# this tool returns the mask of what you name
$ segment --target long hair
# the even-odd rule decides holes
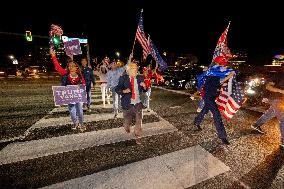
[[[76,65],[77,69],[76,73],[81,77],[82,76],[82,72],[80,67],[79,64],[74,61],[69,57],[67,60],[67,69],[66,67],[67,74],[70,74],[69,64],[72,63],[74,63]]]
[[[103,65],[104,66],[100,66],[100,72],[103,74],[107,74],[108,70],[108,68],[107,67]]]

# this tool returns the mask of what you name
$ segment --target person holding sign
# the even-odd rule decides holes
[[[67,68],[63,69],[60,65],[52,48],[51,47],[50,52],[55,68],[62,77],[61,83],[62,81],[62,86],[73,85],[78,85],[82,84],[85,85],[85,81],[80,68],[79,65],[70,58],[68,59],[67,64]],[[73,124],[72,130],[73,129],[74,130],[78,129],[82,132],[86,130],[86,128],[83,124],[83,103],[81,102],[76,102],[78,103],[74,103],[68,104],[68,107]],[[77,123],[77,115],[79,119],[79,123]]]

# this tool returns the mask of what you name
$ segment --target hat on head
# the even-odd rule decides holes
[[[218,65],[226,66],[228,63],[228,59],[224,56],[217,56],[214,60],[214,62],[220,64]]]

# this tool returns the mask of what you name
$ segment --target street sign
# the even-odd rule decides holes
[[[17,65],[18,63],[18,62],[15,58],[13,61],[13,64]]]
[[[88,40],[83,38],[70,38],[66,36],[62,36],[63,43],[64,42],[74,40],[79,39],[79,42],[82,44],[87,44],[88,42]]]

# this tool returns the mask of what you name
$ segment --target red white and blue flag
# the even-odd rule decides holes
[[[227,58],[231,58],[232,56],[232,55],[229,48],[228,49],[227,42],[227,34],[229,29],[230,23],[230,21],[227,27],[220,37],[217,43],[217,47],[216,45],[215,50],[213,56],[212,62],[213,64],[213,60],[218,56],[223,56]]]
[[[244,93],[241,87],[237,81],[236,80],[235,76],[232,78],[227,82],[223,84],[219,95],[216,100],[216,103],[221,114],[228,120],[232,118],[241,107],[244,101]]]
[[[140,17],[137,30],[136,33],[136,38],[141,45],[143,50],[143,60],[146,60],[147,57],[150,52],[150,51],[147,39],[144,32],[143,19],[142,14],[142,10],[140,16]]]

